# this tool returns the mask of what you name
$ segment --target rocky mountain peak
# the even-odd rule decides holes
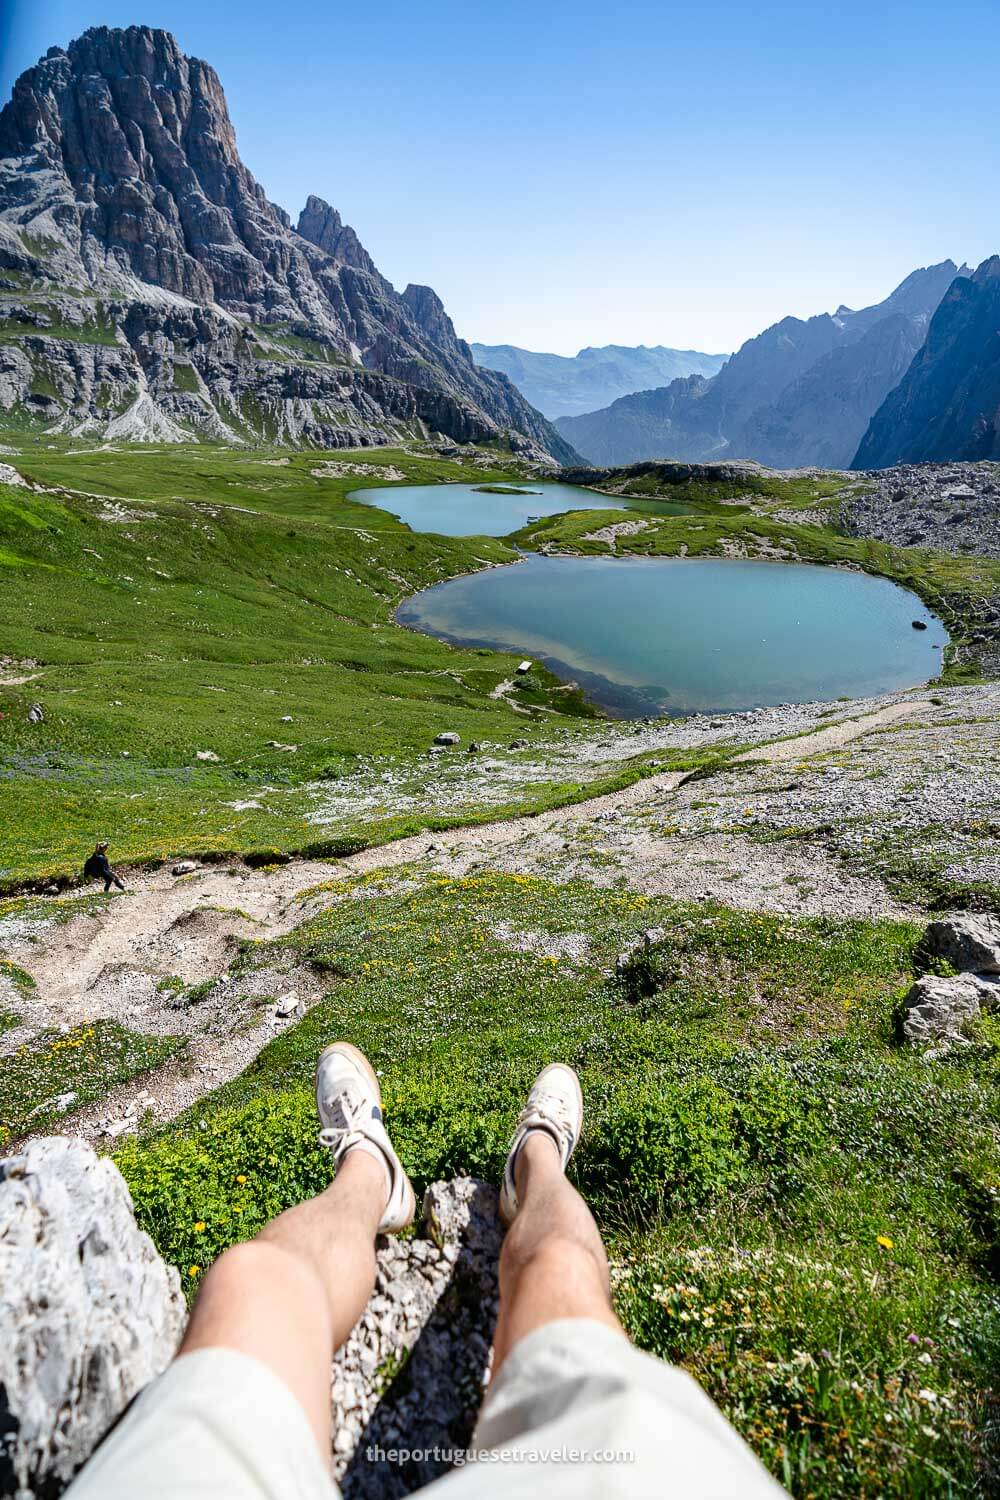
[[[900,380],[876,410],[856,452],[853,468],[886,468],[894,465],[957,460],[997,460],[1000,456],[1000,366],[996,352],[1000,343],[1000,257],[993,255],[972,272],[963,265],[930,319],[925,339]]]
[[[493,439],[510,430],[557,457],[572,451],[503,376],[477,369],[434,293],[420,295],[426,326],[380,274],[355,233],[323,198],[309,197],[295,229],[241,161],[221,82],[209,64],[185,55],[169,32],[141,26],[119,29],[101,26],[49,54],[21,76],[0,116],[0,271],[11,272],[0,289],[0,315],[15,331],[0,343],[0,411],[21,408],[29,418],[58,421],[70,430],[185,438],[193,427],[230,440],[243,434],[343,446],[433,431],[459,441]],[[69,347],[55,348],[55,329],[73,329]],[[31,299],[17,295],[26,278],[34,285]]]
[[[456,353],[471,364],[473,360],[471,348],[465,341],[458,338],[454,325],[437,293],[430,287],[417,284],[408,284],[402,295],[402,300],[417,325],[438,348]]]
[[[375,265],[352,227],[344,224],[338,211],[320,197],[310,194],[298,220],[297,233],[341,263],[364,270],[372,275],[378,275]]]

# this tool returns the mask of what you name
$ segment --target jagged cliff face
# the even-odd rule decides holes
[[[857,468],[881,468],[901,463],[961,460],[1000,460],[1000,257],[995,256],[982,263],[974,274],[957,277],[932,318],[925,344],[917,353],[901,381],[878,409],[858,449],[853,466]]]
[[[810,319],[785,318],[744,344],[713,379],[691,378],[622,398],[604,410],[556,422],[563,436],[595,463],[615,465],[656,457],[687,460],[750,459],[775,467],[848,466],[872,415],[903,375],[925,336],[931,316],[958,271],[952,261],[913,272],[884,302],[855,312],[845,307]]]
[[[377,443],[436,432],[458,441],[489,440],[511,432],[514,447],[567,459],[573,452],[503,376],[478,370],[433,292],[410,287],[402,298],[380,274],[356,234],[324,200],[310,196],[295,229],[240,161],[221,83],[211,66],[183,55],[170,34],[141,27],[90,30],[64,51],[56,48],[19,79],[0,119],[0,411],[11,422],[46,422],[65,430],[178,439],[201,433],[220,438],[314,442],[326,446]]]

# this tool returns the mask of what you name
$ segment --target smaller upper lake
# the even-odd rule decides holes
[[[585,509],[619,510],[633,508],[629,502],[575,486],[542,482],[513,486],[481,483],[475,484],[456,483],[369,488],[350,492],[348,499],[388,511],[416,531],[455,536],[487,535],[504,536],[518,530],[531,520],[563,512]]]

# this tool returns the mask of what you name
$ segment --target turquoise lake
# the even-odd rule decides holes
[[[414,530],[453,536],[474,535],[504,536],[521,528],[533,518],[582,509],[616,510],[633,508],[628,502],[574,486],[541,482],[512,487],[512,493],[489,493],[480,486],[456,483],[419,486],[392,486],[354,491],[347,496],[352,501],[381,508],[396,516]],[[676,512],[679,507],[657,507],[664,513]]]
[[[740,710],[776,704],[860,696],[918,685],[939,673],[947,632],[916,596],[885,579],[830,567],[735,560],[546,557],[533,554],[522,562],[456,578],[418,593],[396,611],[400,623],[458,644],[495,647],[541,660],[563,678],[576,680],[594,701],[620,717]],[[913,629],[915,619],[928,628]]]

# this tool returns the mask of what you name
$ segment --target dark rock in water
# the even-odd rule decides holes
[[[921,631],[925,631],[927,628],[926,622],[916,619],[911,622],[913,630]]]
[[[0,1162],[0,1495],[56,1499],[138,1391],[165,1367],[174,1353],[184,1323],[185,1307],[177,1270],[164,1264],[148,1236],[137,1228],[127,1187],[114,1164],[80,1141],[54,1136],[30,1142],[23,1153]]]
[[[457,442],[501,440],[532,458],[573,461],[573,450],[502,374],[478,368],[433,291],[410,287],[401,298],[377,270],[355,233],[324,200],[310,196],[295,228],[241,162],[220,79],[208,64],[185,56],[170,33],[142,26],[117,29],[101,26],[49,54],[20,77],[0,118],[0,266],[10,274],[0,296],[0,412],[17,410],[30,420],[62,419],[66,431],[125,439],[188,441],[192,430],[214,440],[307,443],[336,449],[441,434]]]

